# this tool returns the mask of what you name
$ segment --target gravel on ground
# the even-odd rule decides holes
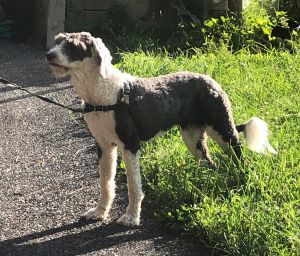
[[[124,175],[117,175],[117,194],[111,215],[111,221],[107,224],[99,222],[88,222],[80,221],[80,217],[89,207],[94,206],[99,194],[98,186],[99,178],[96,147],[94,141],[83,122],[81,114],[73,114],[63,109],[41,101],[22,92],[0,84],[0,245],[0,255],[105,255],[212,255],[212,251],[179,236],[162,227],[158,221],[147,215],[146,203],[143,207],[142,218],[142,224],[138,227],[131,228],[118,225],[115,221],[125,210],[127,199],[127,188],[124,179]],[[6,41],[0,41],[0,76],[25,87],[32,91],[72,106],[79,102],[68,80],[54,80],[44,60],[45,51],[27,46],[13,44]]]

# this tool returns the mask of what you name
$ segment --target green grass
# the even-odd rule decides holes
[[[269,124],[271,144],[278,150],[278,156],[260,156],[246,149],[244,153],[252,164],[252,169],[247,165],[237,169],[215,144],[210,141],[210,149],[215,160],[220,167],[216,172],[198,165],[189,154],[182,141],[178,130],[174,128],[167,135],[145,144],[143,148],[142,167],[143,176],[147,183],[147,198],[152,200],[158,214],[172,223],[176,223],[185,230],[198,235],[199,239],[229,255],[300,255],[300,79],[300,54],[292,55],[286,52],[271,52],[263,54],[249,54],[246,50],[233,54],[225,50],[214,53],[197,53],[189,58],[183,54],[171,59],[166,53],[159,54],[140,52],[124,53],[119,68],[132,74],[145,77],[155,76],[181,70],[186,70],[209,74],[220,83],[231,99],[236,124],[255,116],[261,117]],[[241,183],[239,177],[240,172],[245,173],[246,183]]]

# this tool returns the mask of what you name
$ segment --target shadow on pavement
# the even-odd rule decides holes
[[[106,224],[82,231],[79,230],[93,223],[91,222],[80,221],[68,224],[47,230],[0,242],[0,255],[80,255],[89,253],[103,249],[107,249],[118,245],[132,241],[140,241],[148,239],[155,239],[155,245],[158,250],[165,245],[168,244],[168,239],[160,236],[156,237],[152,232],[145,234],[142,227],[132,228],[119,225],[115,223]],[[49,239],[49,236],[62,232],[66,232],[69,231],[73,233],[71,234],[63,234],[59,237]],[[78,228],[78,234],[73,232]],[[47,240],[42,240],[47,236]],[[43,241],[33,241],[39,239]]]

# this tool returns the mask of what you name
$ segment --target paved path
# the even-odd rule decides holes
[[[136,228],[128,228],[116,224],[115,220],[124,212],[127,199],[126,185],[124,179],[124,175],[119,175],[117,182],[118,187],[117,194],[111,217],[112,221],[108,224],[79,222],[79,218],[84,211],[94,205],[99,194],[98,187],[97,152],[92,139],[83,123],[80,115],[75,115],[55,106],[50,105],[32,97],[28,97],[25,93],[9,89],[0,84],[0,255],[117,255],[212,255],[208,251],[176,236],[168,231],[158,227],[159,223],[146,215],[143,208],[142,225]],[[44,51],[0,41],[0,76],[26,87],[31,90],[73,105],[78,102],[68,82],[54,80],[44,60]]]

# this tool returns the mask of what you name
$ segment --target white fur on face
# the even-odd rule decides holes
[[[55,54],[56,57],[50,62],[49,61],[49,66],[55,77],[58,78],[64,77],[69,74],[68,73],[69,66],[69,62],[67,58],[62,52],[62,43],[58,45],[56,45],[48,51],[48,54]],[[50,64],[52,63],[53,65]]]
[[[68,76],[68,70],[66,68],[62,67],[55,66],[51,65],[49,65],[50,68],[56,79],[57,78],[62,78],[66,76],[67,74]]]
[[[56,55],[56,57],[52,62],[51,60],[50,64],[53,63],[61,66],[66,68],[67,69],[77,69],[82,67],[82,62],[80,61],[74,61],[70,62],[67,56],[63,53],[64,42],[62,42],[58,45],[55,45],[54,47],[50,49],[48,53],[52,53]]]
[[[83,32],[78,35],[68,34],[59,35],[55,38],[62,39],[60,43],[49,50],[49,54],[55,54],[56,58],[52,60],[49,64],[54,63],[50,67],[56,77],[61,77],[68,74],[71,75],[71,80],[77,94],[86,102],[93,105],[105,105],[116,104],[118,97],[118,92],[123,88],[124,82],[133,81],[135,78],[127,74],[121,72],[111,64],[112,58],[110,52],[100,38],[94,38],[88,33]],[[84,58],[82,61],[69,61],[68,57],[64,52],[63,48],[68,37],[72,37],[73,36],[76,38],[80,36],[88,36],[92,42],[92,56]]]
[[[50,49],[48,53],[52,53],[56,55],[57,57],[52,62],[58,65],[64,66],[65,67],[69,67],[70,65],[70,64],[67,57],[63,54],[62,49],[63,42],[58,45],[56,45],[52,48]]]

